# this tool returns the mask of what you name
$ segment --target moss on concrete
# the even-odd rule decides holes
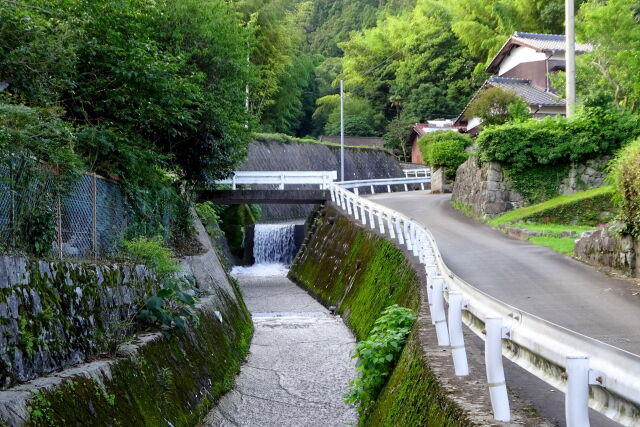
[[[253,329],[249,314],[243,303],[238,304],[228,296],[221,293],[209,301],[203,301],[199,324],[185,333],[159,338],[146,343],[139,348],[136,356],[117,359],[110,366],[110,373],[99,377],[75,376],[64,382],[62,386],[34,395],[30,407],[31,424],[44,426],[83,425],[158,425],[191,426],[197,424],[215,400],[232,387],[234,380],[248,349]],[[213,309],[213,301],[220,301],[222,306],[217,308],[222,312],[223,322],[218,321]]]
[[[388,305],[397,304],[416,310],[421,306],[420,287],[421,282],[411,264],[404,254],[392,244],[363,227],[356,225],[332,207],[327,207],[318,213],[309,224],[310,232],[305,243],[290,270],[290,278],[316,296],[323,304],[336,307],[359,340],[366,338],[374,322]],[[454,426],[471,424],[464,413],[442,390],[435,375],[426,364],[416,322],[404,348],[399,361],[372,409],[360,421],[360,425],[373,426],[385,425],[392,426]]]

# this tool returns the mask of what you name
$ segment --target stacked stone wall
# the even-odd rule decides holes
[[[638,277],[638,257],[640,253],[640,240],[636,239],[629,235],[620,235],[615,232],[615,225],[600,228],[593,232],[585,233],[580,239],[576,241],[574,252],[575,257],[582,261],[597,267],[602,267],[608,270],[612,270],[627,276]]]
[[[458,168],[452,195],[452,200],[465,205],[471,209],[475,216],[485,219],[496,217],[510,210],[524,207],[527,203],[523,196],[517,191],[505,176],[504,170],[500,164],[495,162],[478,163],[476,156],[471,156]],[[610,157],[595,158],[582,164],[572,165],[566,177],[561,180],[557,189],[557,195],[566,195],[603,185],[606,175],[605,167],[610,160]]]

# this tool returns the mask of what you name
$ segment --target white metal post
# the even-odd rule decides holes
[[[434,265],[427,265],[425,268],[427,276],[427,299],[429,307],[430,315],[432,320],[432,324],[435,324],[434,320],[433,311],[433,299],[432,295],[433,291],[433,285],[434,279],[437,274],[437,267]]]
[[[450,344],[444,304],[443,288],[444,280],[442,276],[435,276],[432,282],[433,289],[432,290],[432,310],[433,322],[435,325],[438,343],[439,346],[448,346]]]
[[[575,44],[574,21],[574,0],[565,0],[565,29],[566,45],[565,52],[566,74],[566,116],[569,117],[574,113],[576,100],[575,87]]]
[[[362,224],[365,225],[366,225],[366,211],[364,203],[362,203],[360,207],[361,207],[361,216]]]
[[[354,218],[355,220],[359,220],[359,216],[358,209],[359,209],[358,202],[357,198],[354,198],[353,207],[353,212]]]
[[[414,256],[418,256],[418,244],[416,236],[416,228],[414,224],[410,224],[410,230],[412,246],[412,252]]]
[[[371,229],[375,229],[375,224],[374,219],[373,210],[370,206],[369,209],[369,217],[370,225]]]
[[[284,189],[285,181],[285,176],[286,175],[282,174],[280,176],[280,182],[279,189],[282,190]]]
[[[374,187],[372,184],[370,187],[371,193],[371,194],[375,194]]]
[[[384,220],[382,212],[378,211],[377,214],[377,218],[379,223],[379,227],[380,233],[384,234],[385,230],[384,225]]]
[[[391,215],[388,215],[387,218],[387,227],[389,230],[390,238],[392,239],[396,237],[393,225],[393,223]]]
[[[449,332],[455,375],[460,376],[465,376],[469,375],[469,371],[462,327],[463,293],[456,291],[449,291],[448,323]]]
[[[390,185],[387,185],[387,192],[390,193],[391,192]]]
[[[336,203],[335,193],[335,189],[332,185],[330,188],[330,193],[332,202]]]
[[[395,217],[394,220],[396,228],[396,231],[398,239],[399,244],[402,245],[404,244],[404,240],[403,233],[400,223],[400,218]]]
[[[340,79],[340,147],[341,145],[340,151],[341,181],[345,181],[344,166],[344,81]]]
[[[412,250],[412,242],[410,234],[409,225],[407,221],[403,221],[404,225],[404,228],[403,228],[406,246],[408,250]]]
[[[502,358],[502,318],[498,316],[488,316],[485,320],[486,335],[485,344],[485,361],[487,378],[490,394],[491,402],[495,420],[506,422],[510,421],[510,411],[505,379]]]
[[[588,407],[589,391],[589,357],[582,355],[571,355],[566,358],[567,373],[568,377],[567,388],[565,398],[565,409],[566,423],[567,427],[589,427]]]
[[[352,200],[350,195],[346,194],[345,197],[347,211],[348,215],[352,215],[351,204]]]

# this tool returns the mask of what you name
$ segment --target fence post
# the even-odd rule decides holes
[[[280,183],[279,188],[280,190],[284,190],[285,180],[285,176],[286,175],[282,174],[280,176]]]
[[[96,173],[93,173],[93,202],[92,225],[92,232],[93,246],[94,258],[97,258],[98,253],[97,248],[97,177]]]
[[[63,250],[62,246],[63,242],[62,235],[62,225],[61,204],[61,200],[59,191],[57,191],[56,198],[56,207],[57,233],[57,237],[59,257],[61,260],[63,257]]]
[[[359,191],[358,187],[354,187],[354,193],[355,195],[359,195]]]
[[[353,212],[354,218],[355,220],[359,220],[359,215],[358,211],[359,207],[358,206],[358,202],[357,198],[354,198],[353,203]]]
[[[364,203],[362,203],[360,207],[361,209],[361,216],[362,224],[365,225],[366,225],[366,211]]]
[[[465,376],[469,375],[469,371],[462,327],[462,322],[463,294],[457,291],[449,291],[448,323],[449,332],[455,375],[460,376]]]
[[[390,193],[391,192],[390,185],[387,185],[387,192]]]
[[[352,215],[351,202],[351,196],[349,195],[345,195],[346,207],[348,215]]]
[[[502,358],[502,318],[498,316],[488,316],[485,320],[486,335],[485,342],[485,359],[487,378],[490,394],[491,402],[495,420],[506,422],[510,421],[510,411],[505,379]]]
[[[567,427],[589,427],[588,407],[589,389],[589,357],[582,355],[569,355],[566,359],[566,363],[568,379],[565,400],[565,409],[566,423]]]
[[[329,187],[332,202],[336,203],[335,192],[335,188],[332,186]]]
[[[405,192],[409,190],[408,189],[407,184],[404,184],[404,190]]]
[[[444,280],[442,276],[435,276],[432,282],[433,289],[432,290],[432,313],[433,319],[436,329],[438,344],[440,346],[449,346],[450,343],[444,306],[443,285]]]
[[[371,194],[375,194],[374,190],[374,186],[372,185],[370,186],[371,192]]]
[[[377,212],[377,217],[379,224],[380,233],[383,234],[385,233],[384,222],[383,213],[380,211]]]

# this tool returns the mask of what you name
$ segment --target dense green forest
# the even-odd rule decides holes
[[[131,192],[161,195],[167,174],[197,183],[224,176],[244,157],[252,132],[277,132],[300,136],[338,133],[338,80],[345,79],[347,134],[386,136],[388,140],[400,140],[411,122],[456,117],[487,76],[483,68],[513,31],[563,33],[563,0],[325,0],[311,1],[289,0],[0,0],[0,148],[5,153],[22,153],[70,171],[88,170],[119,177]],[[586,104],[610,104],[635,112],[640,96],[640,48],[639,3],[630,0],[578,1],[577,38],[592,42],[597,48],[578,59],[579,98]],[[560,75],[556,86],[562,88]]]

